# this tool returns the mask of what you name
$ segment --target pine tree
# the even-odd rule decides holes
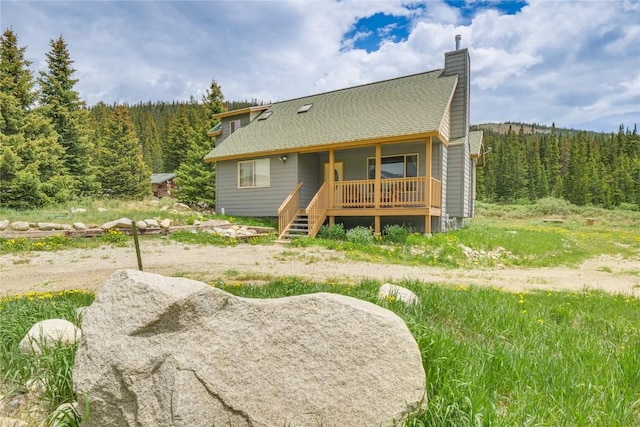
[[[207,137],[205,136],[200,144],[194,144],[189,151],[185,159],[176,171],[177,197],[181,202],[191,205],[198,205],[215,206],[215,170],[213,164],[204,162],[203,159],[212,148],[212,144],[206,144]]]
[[[33,208],[55,201],[60,202],[68,200],[71,194],[71,183],[61,158],[64,149],[58,144],[58,135],[48,119],[42,114],[40,109],[31,109],[36,96],[32,75],[28,67],[30,63],[24,59],[25,48],[18,48],[17,37],[11,29],[3,33],[0,43],[0,201],[4,207]]]
[[[225,104],[224,97],[221,88],[213,78],[210,86],[206,91],[203,97],[203,103],[205,107],[208,119],[213,120],[212,125],[218,124],[216,120],[215,122],[211,117],[212,115],[221,113],[227,110]]]
[[[87,111],[83,109],[84,104],[81,100],[78,92],[73,89],[78,80],[72,77],[76,70],[72,68],[72,62],[66,43],[61,35],[57,40],[50,40],[51,51],[47,55],[48,71],[41,71],[38,81],[41,88],[39,100],[45,114],[52,122],[59,136],[58,142],[64,149],[64,164],[74,181],[74,194],[79,195],[88,195],[96,192],[96,182],[95,171],[92,167],[90,157],[92,149],[89,139],[89,131],[87,125]]]
[[[142,152],[136,132],[131,120],[129,111],[126,106],[117,106],[109,117],[104,130],[104,135],[99,139],[100,143],[98,161],[98,170],[97,177],[105,194],[116,197],[131,198],[141,198],[149,194],[151,189],[151,172],[143,160]]]
[[[204,95],[202,111],[205,119],[200,122],[197,133],[185,159],[181,163],[176,172],[176,183],[179,189],[177,194],[180,201],[190,204],[205,204],[209,206],[215,206],[215,164],[204,162],[204,158],[214,146],[205,133],[218,123],[210,116],[224,111],[224,97],[216,81],[212,80],[210,87]]]
[[[184,104],[179,106],[178,112],[171,121],[169,126],[166,143],[164,151],[164,167],[165,171],[170,172],[177,170],[181,163],[185,160],[186,156],[197,137],[196,132],[191,125],[187,108]]]
[[[25,59],[24,55],[27,47],[18,47],[17,35],[11,29],[7,29],[3,34],[1,41],[0,56],[0,89],[3,93],[12,95],[17,101],[18,106],[23,112],[32,106],[36,96],[34,89],[33,76],[29,68],[32,62]]]
[[[581,133],[571,138],[569,148],[569,156],[567,162],[567,169],[566,174],[563,179],[564,183],[564,197],[571,202],[577,205],[584,205],[590,202],[589,183],[586,164],[587,160],[586,145],[586,136],[584,132]]]

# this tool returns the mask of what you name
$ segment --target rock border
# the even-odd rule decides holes
[[[45,230],[39,227],[40,223],[35,224],[29,223],[29,229],[22,231],[10,230],[10,226],[0,232],[0,238],[12,239],[19,238],[25,238],[36,239],[56,236],[77,237],[98,237],[112,230],[116,230],[127,235],[132,235],[131,221],[126,218],[122,218],[99,226],[92,226],[85,228],[63,224],[46,223]],[[147,228],[137,227],[138,235],[150,235],[159,234],[166,235],[178,231],[205,231],[219,234],[228,237],[243,239],[268,236],[275,231],[273,227],[252,226],[232,224],[225,220],[212,220],[200,222],[190,225],[182,225],[170,226],[170,219],[165,219],[156,226],[148,226]],[[130,226],[123,226],[124,220],[128,220]],[[232,235],[231,231],[237,232]]]

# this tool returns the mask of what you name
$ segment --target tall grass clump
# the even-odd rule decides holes
[[[75,345],[68,346],[60,345],[50,348],[43,348],[41,354],[23,353],[19,350],[19,343],[34,324],[43,320],[55,318],[65,319],[79,326],[80,320],[76,312],[76,308],[90,305],[94,298],[94,294],[84,291],[65,291],[61,292],[28,293],[23,295],[0,297],[0,388],[3,394],[23,393],[29,390],[32,383],[36,383],[41,391],[38,396],[39,406],[46,412],[50,412],[61,404],[75,401],[72,383],[72,371],[76,349]]]
[[[378,282],[367,280],[355,284],[332,282],[316,283],[297,278],[280,278],[262,286],[220,286],[225,290],[244,297],[270,298],[316,292],[334,292],[370,301],[392,310],[406,322],[420,348],[427,379],[426,390],[429,401],[426,409],[410,416],[404,426],[513,426],[517,425],[562,426],[634,426],[640,424],[640,299],[594,291],[513,293],[498,289],[478,288],[465,286],[445,287],[414,281],[400,283],[420,296],[420,303],[409,308],[396,301],[377,301]]]

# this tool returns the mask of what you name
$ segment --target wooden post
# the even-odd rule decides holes
[[[136,252],[138,267],[139,271],[143,271],[140,248],[139,243],[137,231],[137,227],[135,221],[136,220],[132,220],[132,232],[134,240],[134,244]]]
[[[380,208],[382,186],[381,185],[381,144],[375,144],[375,162],[374,203],[376,209]],[[380,216],[376,215],[374,219],[374,232],[377,236],[381,234]]]
[[[425,190],[425,204],[427,208],[431,209],[431,190],[432,168],[432,137],[428,137],[426,145],[426,156],[425,173],[426,177]]]
[[[335,206],[335,175],[334,177],[335,171],[335,150],[330,148],[329,153],[329,165],[328,170],[329,168],[328,174],[329,174],[328,178],[329,190],[329,209],[333,209]]]
[[[432,177],[432,137],[428,137],[426,144],[426,155],[425,174],[426,178],[425,185],[425,204],[427,208],[428,213],[425,217],[425,234],[431,234],[431,213]]]

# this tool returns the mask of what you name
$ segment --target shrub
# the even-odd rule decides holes
[[[547,197],[538,200],[534,208],[538,213],[545,215],[566,215],[570,213],[570,208],[571,204],[567,201],[563,199],[551,197]]]
[[[373,231],[369,228],[361,226],[359,226],[349,230],[346,234],[346,237],[348,241],[352,243],[365,244],[371,244],[374,240]]]
[[[383,234],[385,240],[392,243],[406,243],[407,239],[412,233],[412,229],[404,225],[388,225],[384,227]]]
[[[636,204],[623,202],[624,203],[620,203],[620,205],[618,207],[619,210],[635,211],[639,211],[640,210],[640,206]]]
[[[341,224],[327,225],[322,225],[318,233],[318,237],[325,239],[338,240],[345,240],[346,236],[344,225],[340,223]]]

